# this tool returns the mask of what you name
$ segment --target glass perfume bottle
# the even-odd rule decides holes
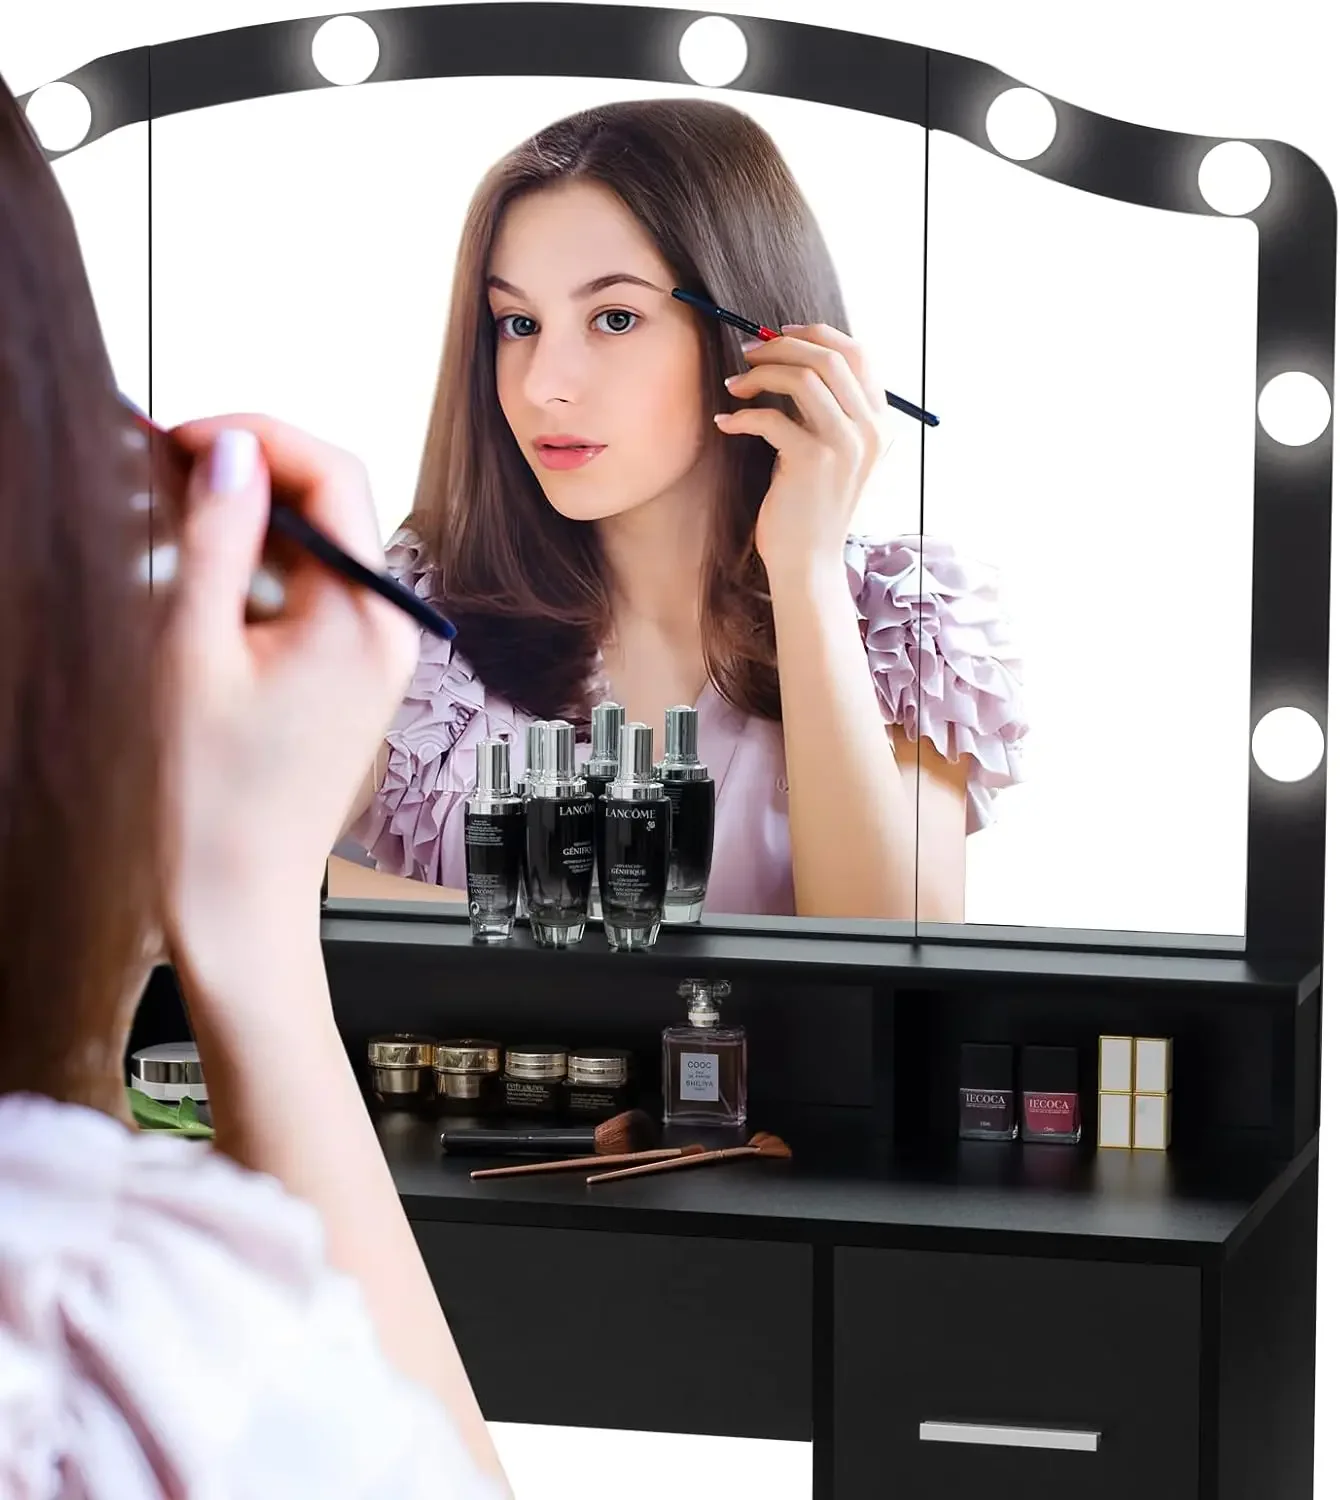
[[[698,715],[695,708],[680,705],[665,711],[665,755],[656,770],[671,804],[671,841],[669,878],[665,903],[665,921],[669,924],[693,924],[701,919],[712,864],[715,810],[715,784],[706,765],[698,758]]]
[[[477,746],[476,786],[467,803],[464,825],[465,859],[470,922],[476,942],[505,942],[512,934],[516,916],[525,838],[525,812],[523,799],[515,794],[512,786],[509,743],[501,738],[487,738]]]
[[[669,865],[671,805],[654,771],[651,727],[631,723],[620,730],[618,774],[606,787],[598,820],[597,863],[603,898],[603,927],[610,947],[617,951],[642,951],[654,945],[661,926]]]
[[[524,875],[528,914],[534,940],[540,947],[565,948],[580,943],[585,930],[594,862],[593,833],[593,800],[575,766],[575,737],[572,725],[564,721],[550,721],[545,728],[540,764],[530,768],[530,783],[525,800],[526,824]]]
[[[745,1123],[747,1100],[747,1055],[745,1029],[720,1025],[719,1001],[731,992],[729,982],[691,979],[680,984],[678,993],[689,1001],[687,1025],[672,1025],[662,1031],[664,1123],[739,1126]]]
[[[596,850],[600,850],[603,814],[602,800],[605,790],[618,773],[619,736],[625,720],[625,712],[622,706],[611,701],[604,701],[593,709],[591,717],[591,753],[582,773],[594,800],[594,843]],[[599,921],[602,916],[602,894],[600,882],[599,858],[593,878],[589,910],[590,920]]]

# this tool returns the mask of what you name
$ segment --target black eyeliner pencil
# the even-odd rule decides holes
[[[717,306],[707,299],[680,288],[672,289],[673,297],[726,324],[763,341],[770,341],[784,336],[778,331]],[[884,394],[888,405],[932,427],[939,425],[939,418],[916,405],[886,390]]]

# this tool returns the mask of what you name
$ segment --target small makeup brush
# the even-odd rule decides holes
[[[586,1182],[590,1184],[650,1174],[682,1167],[705,1165],[750,1156],[771,1159],[789,1159],[792,1155],[791,1148],[778,1136],[765,1132],[754,1134],[746,1145],[700,1153],[674,1160],[653,1162],[588,1176]]]
[[[783,333],[715,305],[708,299],[680,288],[674,288],[671,293],[674,298],[726,324],[765,342],[783,338]],[[913,403],[886,390],[884,394],[888,405],[932,427],[939,425],[939,418]]]
[[[666,1160],[704,1153],[706,1148],[695,1144],[682,1147],[660,1148],[622,1154],[588,1156],[554,1161],[532,1162],[497,1168],[477,1169],[470,1174],[472,1180],[528,1175],[569,1170],[597,1165],[610,1166],[637,1162]]]
[[[657,1134],[649,1116],[638,1110],[630,1110],[594,1126],[554,1126],[465,1121],[445,1123],[440,1133],[441,1146],[449,1154],[561,1156],[576,1150],[602,1157],[646,1150]]]

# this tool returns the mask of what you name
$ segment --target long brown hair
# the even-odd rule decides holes
[[[554,511],[515,442],[498,400],[494,370],[496,333],[485,290],[489,258],[504,210],[517,198],[563,181],[598,183],[616,194],[647,232],[680,286],[767,324],[824,322],[846,331],[846,317],[835,270],[816,221],[770,135],[746,114],[718,102],[684,99],[615,103],[579,113],[547,127],[494,165],[477,189],[466,216],[456,265],[447,330],[413,510],[406,523],[424,542],[443,602],[459,625],[462,649],[486,685],[537,717],[585,717],[592,660],[609,622],[609,601],[596,529]],[[709,415],[722,407],[723,377],[744,367],[738,334],[720,325],[703,324],[703,419],[711,441],[720,442],[726,482],[716,511],[701,600],[703,644],[709,677],[723,697],[751,714],[780,719],[774,627],[764,571],[753,543],[754,524],[771,476],[775,451],[760,438],[716,436]]]
[[[72,220],[57,181],[14,97],[0,81],[0,1093],[23,1089],[113,1109],[120,1059],[114,1052],[127,986],[140,964],[154,911],[156,742],[150,678],[153,621],[134,571],[146,547],[145,516],[131,511],[119,403]]]

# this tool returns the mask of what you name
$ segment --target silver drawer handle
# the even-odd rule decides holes
[[[1073,1451],[1096,1452],[1100,1443],[1101,1432],[1065,1428],[1059,1429],[954,1422],[924,1421],[920,1423],[919,1436],[922,1441]]]

